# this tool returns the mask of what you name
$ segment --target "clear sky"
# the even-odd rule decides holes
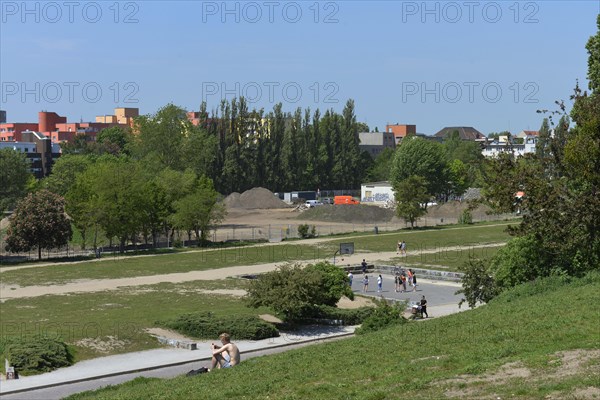
[[[288,112],[300,107],[342,110],[347,98],[355,99],[357,119],[382,130],[386,123],[416,124],[418,133],[433,134],[445,126],[473,126],[482,132],[538,130],[542,118],[535,110],[552,108],[555,100],[568,100],[577,79],[587,88],[587,63],[586,42],[596,31],[596,16],[600,11],[600,1],[459,1],[455,2],[391,1],[264,1],[251,2],[193,1],[83,1],[36,2],[1,1],[0,60],[0,108],[7,111],[9,122],[37,122],[37,113],[43,109],[67,116],[69,121],[93,121],[96,115],[112,114],[115,107],[138,107],[143,114],[152,113],[169,102],[196,111],[204,99],[211,110],[222,100],[245,94],[253,107],[269,110],[280,101]]]

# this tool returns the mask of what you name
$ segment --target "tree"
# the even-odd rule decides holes
[[[198,182],[195,190],[181,199],[175,202],[175,212],[173,219],[175,226],[186,231],[192,231],[195,233],[197,240],[201,243],[206,240],[211,226],[222,221],[225,215],[225,209],[222,205],[217,203],[218,194],[214,189],[212,181],[208,178],[202,177]]]
[[[8,252],[25,252],[37,247],[38,251],[38,259],[41,259],[41,249],[52,249],[66,245],[72,237],[71,225],[64,212],[64,199],[48,190],[42,190],[30,194],[24,199],[20,201],[11,217],[6,239]]]
[[[427,189],[427,193],[431,196],[437,196],[443,194],[446,190],[448,182],[446,174],[446,159],[443,147],[438,143],[418,137],[414,137],[404,140],[396,152],[392,168],[391,177],[392,185],[396,184],[406,179],[411,176],[419,176],[423,178]]]
[[[251,282],[246,299],[249,305],[253,307],[267,306],[284,315],[286,320],[291,321],[313,316],[320,305],[330,304],[336,304],[343,294],[350,293],[345,276],[343,282],[344,288],[341,287],[341,275],[343,271],[326,263],[320,263],[316,265],[304,268],[299,264],[281,266],[276,270],[263,274],[257,279]]]
[[[61,196],[65,196],[69,190],[75,183],[77,175],[85,172],[87,169],[93,162],[93,158],[87,155],[73,154],[67,154],[60,157],[53,165],[51,174],[44,181],[44,186],[49,190]]]
[[[370,182],[386,181],[390,180],[390,173],[392,166],[395,154],[395,150],[391,148],[385,148],[375,159],[370,167],[367,172],[366,179]]]
[[[115,155],[118,155],[122,153],[128,153],[128,148],[130,140],[130,132],[118,126],[115,126],[103,129],[97,134],[96,140],[99,146],[99,153],[107,153]]]
[[[33,177],[29,170],[29,166],[24,154],[12,149],[0,149],[0,212],[11,209],[15,206],[18,200],[25,196],[28,183]]]
[[[544,134],[537,154],[515,160],[505,156],[489,162],[497,179],[486,179],[488,186],[485,191],[486,198],[499,208],[509,209],[514,199],[510,199],[511,194],[519,190],[525,193],[521,206],[524,211],[522,222],[510,232],[536,248],[536,252],[527,252],[527,263],[531,266],[529,278],[547,276],[555,271],[573,275],[581,275],[590,270],[600,268],[600,167],[600,96],[598,92],[600,72],[600,53],[597,48],[600,37],[600,16],[597,17],[598,31],[588,42],[590,93],[583,92],[577,84],[571,97],[574,101],[572,110],[568,114],[564,102],[557,102],[559,110],[553,111],[548,120],[553,125],[552,115],[561,115],[560,119],[551,134]],[[508,257],[500,271],[508,270],[523,257]],[[571,118],[576,125],[571,126]],[[522,254],[515,250],[514,254]]]
[[[413,175],[402,181],[395,183],[393,186],[395,194],[396,206],[396,214],[407,222],[410,222],[412,228],[414,228],[415,221],[426,213],[426,206],[430,197],[427,191],[426,183],[423,177]]]

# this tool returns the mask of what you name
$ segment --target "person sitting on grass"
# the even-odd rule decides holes
[[[214,343],[211,344],[212,358],[211,367],[209,371],[215,368],[230,368],[240,363],[240,352],[237,346],[230,342],[230,335],[227,333],[222,333],[219,338],[223,346],[219,346]]]

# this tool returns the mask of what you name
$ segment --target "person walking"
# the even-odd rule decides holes
[[[405,241],[402,241],[400,245],[401,254],[402,253],[405,257],[406,255],[406,245]]]
[[[395,276],[394,280],[395,286],[395,292],[397,293],[400,289],[400,277],[398,273],[396,273]]]
[[[352,288],[353,280],[353,275],[351,271],[349,271],[348,274],[348,280],[350,288]]]
[[[365,274],[363,280],[363,292],[368,292],[368,288],[369,282],[368,275]]]
[[[423,294],[421,301],[420,300],[421,310],[422,316],[424,316],[424,318],[428,318],[427,307],[427,301],[424,295]]]
[[[413,273],[412,269],[409,269],[407,273],[407,282],[409,286],[412,285],[413,275]]]
[[[417,282],[416,275],[413,271],[412,281],[413,291],[416,291]]]
[[[402,287],[402,292],[406,292],[407,287],[406,284],[406,277],[404,274],[400,276]]]
[[[382,276],[383,275],[379,274],[377,280],[377,282],[378,290],[377,290],[379,293],[382,292]]]
[[[400,254],[401,250],[401,241],[398,241],[397,246],[397,254]]]

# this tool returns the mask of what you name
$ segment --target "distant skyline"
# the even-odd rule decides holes
[[[0,1],[0,109],[7,111],[7,122],[36,122],[39,110],[54,111],[72,121],[93,121],[96,115],[112,114],[115,107],[137,107],[143,115],[153,113],[170,102],[194,112],[205,99],[209,110],[217,109],[221,100],[244,95],[250,100],[250,108],[264,108],[267,113],[280,101],[285,111],[293,112],[297,107],[342,110],[348,98],[355,100],[357,120],[382,131],[386,124],[415,124],[418,132],[430,135],[447,126],[472,126],[485,134],[502,131],[538,130],[543,117],[536,109],[554,109],[554,100],[568,100],[577,81],[587,90],[587,39],[596,32],[596,16],[600,11],[600,0],[586,1],[498,1],[494,2],[352,1],[274,1],[238,2],[206,1],[42,2]]]

